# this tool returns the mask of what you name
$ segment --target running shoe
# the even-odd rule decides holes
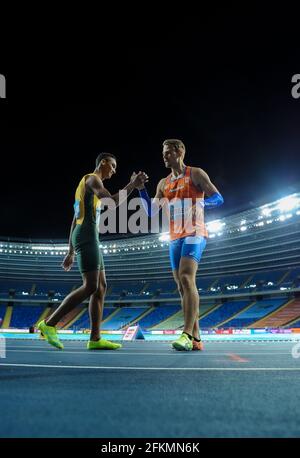
[[[50,344],[55,347],[59,349],[63,349],[65,347],[64,346],[60,341],[57,335],[56,328],[56,327],[46,325],[45,320],[42,320],[37,326],[37,327],[43,335],[44,337],[48,342]]]
[[[195,351],[202,351],[204,350],[204,346],[202,341],[198,342],[194,340],[193,340],[192,344],[193,346],[192,350]]]
[[[174,348],[179,351],[189,351],[193,350],[193,343],[185,333],[182,333],[181,337],[172,343],[173,348]]]
[[[102,338],[97,341],[88,341],[87,345],[87,349],[90,350],[115,350],[120,348],[123,346],[120,344],[111,342]]]

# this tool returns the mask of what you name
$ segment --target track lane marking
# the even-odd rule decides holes
[[[235,362],[244,363],[249,362],[249,359],[243,358],[238,355],[234,353],[227,353],[226,356],[231,360]]]
[[[71,369],[79,369],[100,370],[98,369],[107,370],[142,370],[165,371],[300,371],[300,367],[280,367],[276,368],[272,367],[262,368],[253,367],[233,368],[213,367],[187,368],[169,367],[143,367],[121,366],[87,366],[55,365],[26,364],[0,363],[0,366],[7,367],[25,367],[38,368]]]

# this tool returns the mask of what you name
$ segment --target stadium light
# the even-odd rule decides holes
[[[241,226],[240,230],[242,231],[246,231],[247,229],[247,227],[245,226]]]
[[[262,211],[262,215],[268,217],[271,215],[272,210],[269,208],[264,208]]]
[[[62,245],[60,246],[54,245],[53,248],[54,249],[58,251],[67,251],[69,250],[69,246],[67,245]],[[46,251],[50,249],[49,245],[47,246],[40,246],[42,247],[35,246],[35,249],[40,250],[46,250]]]
[[[170,239],[170,237],[169,233],[162,233],[160,237],[159,236],[159,241],[165,242],[163,241],[169,241]]]
[[[282,212],[288,212],[294,209],[295,208],[300,206],[300,199],[292,195],[293,196],[288,196],[283,198],[278,201],[277,206],[278,210],[279,210]]]
[[[222,230],[225,225],[225,223],[219,220],[215,220],[215,221],[208,222],[207,225],[209,231],[218,233],[219,232]]]

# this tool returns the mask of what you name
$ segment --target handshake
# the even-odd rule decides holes
[[[130,182],[134,187],[136,189],[140,190],[144,188],[146,182],[147,183],[149,180],[149,178],[145,172],[139,171],[137,175],[134,171],[131,177]]]

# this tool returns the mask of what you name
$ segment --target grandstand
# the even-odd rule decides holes
[[[274,202],[217,220],[208,222],[209,239],[201,261],[197,276],[197,283],[201,298],[200,315],[200,328],[220,328],[297,327],[300,323],[300,192]],[[105,262],[108,285],[108,291],[103,319],[103,330],[121,330],[132,324],[138,323],[144,330],[179,329],[184,325],[179,297],[170,267],[167,234],[152,234],[132,237],[106,240],[101,242]],[[0,316],[3,320],[1,329],[14,328],[28,328],[50,313],[68,293],[82,283],[76,264],[70,272],[64,272],[60,266],[67,249],[66,241],[35,241],[7,239],[1,237],[0,242]],[[87,302],[70,313],[58,326],[64,329],[83,329],[89,326]]]

